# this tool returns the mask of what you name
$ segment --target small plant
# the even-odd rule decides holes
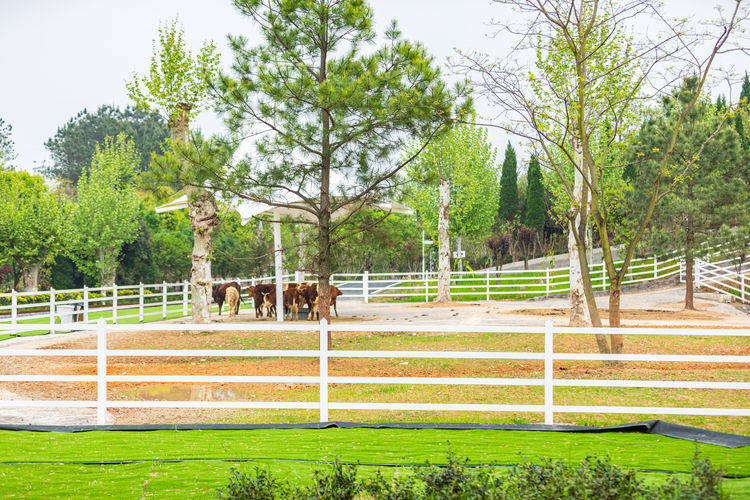
[[[280,489],[281,485],[278,481],[269,471],[256,467],[253,473],[247,474],[240,472],[232,467],[230,480],[229,484],[224,488],[218,490],[217,497],[221,499],[244,500],[272,500],[277,498],[276,492]]]

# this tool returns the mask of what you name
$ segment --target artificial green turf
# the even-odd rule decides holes
[[[276,475],[295,482],[307,482],[315,465],[304,461],[337,459],[348,462],[401,464],[420,463],[445,463],[448,448],[471,463],[513,464],[526,460],[536,461],[545,458],[577,462],[589,455],[609,456],[613,463],[627,468],[689,471],[691,459],[696,449],[728,474],[750,475],[750,447],[730,449],[654,435],[619,433],[584,434],[485,430],[328,429],[324,430],[265,429],[242,431],[108,431],[80,433],[41,433],[0,431],[0,468],[0,477],[5,489],[3,494],[23,497],[98,496],[130,497],[139,496],[173,497],[213,496],[216,488],[226,484],[231,466],[247,471],[258,465],[271,469]],[[111,465],[7,464],[16,461],[67,462],[172,459],[208,459],[212,458],[257,460],[249,463],[207,461]],[[750,493],[750,481],[746,479],[727,480],[727,489],[737,497]],[[375,467],[363,467],[362,474],[372,473]]]

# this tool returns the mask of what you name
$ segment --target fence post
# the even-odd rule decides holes
[[[319,359],[320,381],[320,411],[319,422],[325,422],[329,421],[328,410],[328,321],[323,317],[320,321],[319,336]]]
[[[16,326],[17,322],[17,293],[14,287],[11,291],[11,324]]]
[[[55,314],[55,293],[54,288],[50,288],[49,293],[50,291],[50,318],[49,316],[50,324],[50,333],[53,334],[55,330],[55,325],[56,321]]]
[[[117,324],[117,318],[118,296],[118,289],[116,284],[113,284],[112,291],[112,320],[113,324]]]
[[[601,264],[602,272],[602,290],[606,290],[607,286],[607,277],[606,273],[605,264],[603,260]]]
[[[89,319],[89,292],[88,288],[85,284],[83,290],[83,321],[88,323]]]
[[[144,286],[142,282],[140,282],[139,285],[139,322],[143,323],[144,319]]]
[[[184,282],[183,283],[183,316],[187,316],[188,314],[188,282],[186,281]]]
[[[107,358],[107,354],[106,323],[102,317],[97,322],[97,425],[103,425],[106,423],[107,379],[106,381]]]
[[[655,281],[658,277],[658,260],[657,256],[654,256],[653,269],[653,278]]]
[[[425,303],[429,302],[429,271],[424,274],[425,294]]]
[[[550,272],[549,265],[545,265],[545,271],[546,295],[549,296],[550,294],[551,289],[550,282]]]
[[[745,302],[746,298],[746,280],[745,275],[741,274],[740,276],[741,280],[741,301]]]
[[[162,291],[162,317],[166,319],[167,313],[167,285],[165,281],[163,282]]]
[[[367,303],[369,302],[369,271],[365,270],[363,274],[363,294],[364,302]]]
[[[699,259],[695,259],[694,262],[694,278],[695,276],[694,283],[695,289],[698,290],[701,286],[701,262]]]
[[[545,323],[545,339],[544,362],[544,402],[545,424],[551,425],[554,423],[553,412],[553,359],[553,321],[548,319]]]

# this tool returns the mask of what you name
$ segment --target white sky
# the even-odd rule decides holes
[[[228,66],[231,55],[226,42],[226,34],[245,34],[252,42],[257,41],[251,21],[237,13],[228,0],[0,0],[0,117],[13,126],[13,137],[18,155],[15,165],[28,171],[49,158],[43,143],[56,132],[57,128],[85,107],[92,112],[105,103],[123,107],[129,103],[124,85],[134,71],[142,74],[147,69],[151,53],[151,43],[160,24],[179,14],[190,47],[197,48],[204,39],[214,39]],[[396,19],[405,37],[423,42],[441,64],[458,47],[465,50],[478,50],[500,56],[505,54],[507,39],[487,37],[489,19],[506,19],[512,15],[506,6],[492,5],[489,0],[369,0],[375,12],[378,33],[382,32],[391,19]],[[729,5],[729,0],[665,0],[674,15],[694,15],[705,19],[717,4]],[[221,131],[221,121],[209,111],[198,119],[198,125],[207,133]],[[723,63],[741,73],[750,68],[750,60],[745,56],[734,56]],[[489,135],[502,154],[508,138],[499,130],[491,130]],[[480,101],[476,103],[479,114],[492,115],[497,114]]]

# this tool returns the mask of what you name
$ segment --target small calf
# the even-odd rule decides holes
[[[240,295],[235,287],[228,287],[226,290],[226,300],[228,305],[230,318],[238,314],[240,302]]]
[[[290,288],[285,290],[283,294],[284,304],[284,316],[285,320],[289,315],[289,319],[299,319],[298,313],[300,298],[298,290],[295,288]]]

